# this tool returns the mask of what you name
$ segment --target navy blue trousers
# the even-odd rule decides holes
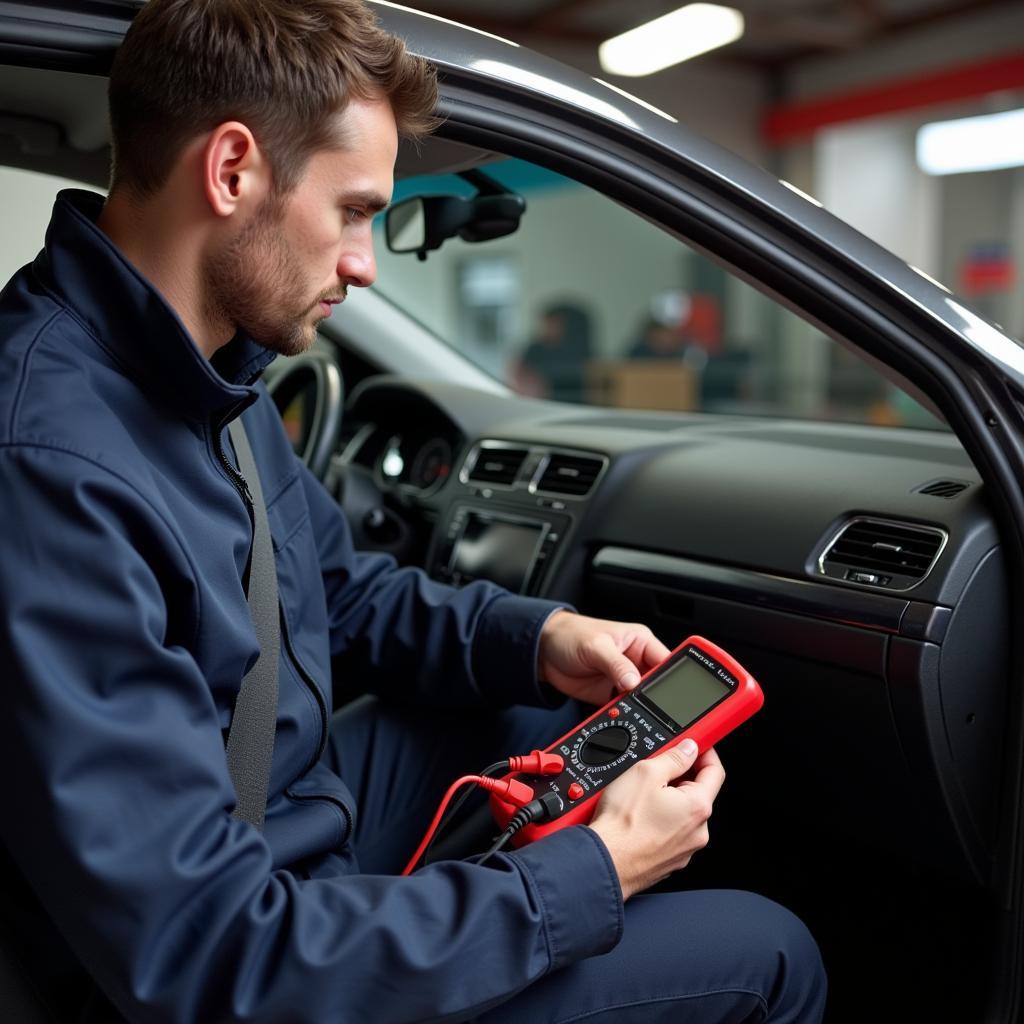
[[[823,1017],[827,986],[818,948],[802,922],[778,904],[751,893],[723,889],[637,895],[626,903],[624,936],[614,950],[551,973],[505,1003],[475,1019],[475,1024],[734,1024],[758,1022],[813,1024]],[[487,713],[427,711],[361,698],[334,715],[328,755],[358,800],[358,824],[353,844],[362,870],[371,873],[400,873],[419,841],[445,789],[457,776],[477,771],[508,755],[546,746],[577,723],[590,711],[572,703],[555,712],[523,707]],[[480,810],[476,818],[484,827],[467,853],[480,852],[496,831]]]

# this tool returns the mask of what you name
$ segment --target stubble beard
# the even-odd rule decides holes
[[[241,330],[263,347],[284,356],[296,355],[310,349],[316,335],[315,326],[324,316],[314,321],[311,315],[319,305],[319,299],[298,309],[293,304],[306,290],[308,285],[299,262],[282,236],[283,200],[272,197],[267,199],[222,251],[211,258],[204,270],[206,290],[204,306],[208,322],[222,323],[232,331]]]

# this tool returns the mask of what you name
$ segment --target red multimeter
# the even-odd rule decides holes
[[[756,680],[728,654],[702,637],[692,635],[676,648],[667,659],[649,671],[631,692],[618,696],[547,749],[565,757],[565,768],[554,777],[528,776],[538,797],[548,789],[556,793],[562,809],[545,823],[526,825],[512,840],[516,847],[567,826],[590,822],[603,788],[637,762],[671,748],[687,738],[693,739],[703,752],[760,709],[765,698]],[[502,829],[518,809],[492,794],[490,808]]]

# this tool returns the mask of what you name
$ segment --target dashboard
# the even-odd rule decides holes
[[[348,401],[337,469],[372,477],[383,501],[420,541],[394,554],[457,586],[488,577],[515,592],[565,600],[587,614],[647,623],[670,647],[695,632],[735,653],[763,684],[767,705],[757,724],[728,740],[736,775],[757,786],[763,763],[796,782],[792,800],[817,808],[815,822],[850,827],[848,808],[869,802],[882,825],[880,845],[973,883],[986,881],[991,868],[1008,671],[1007,581],[996,528],[978,475],[954,436],[940,432],[694,414],[640,413],[576,407],[487,394],[445,383],[374,376],[357,387]]]
[[[449,520],[462,509],[565,523],[558,540],[592,544],[599,539],[611,547],[693,559],[790,580],[800,594],[811,585],[826,607],[864,608],[953,605],[986,553],[998,544],[977,473],[953,435],[940,432],[694,414],[623,413],[501,397],[451,385],[377,377],[359,388],[350,399],[338,462],[368,469],[385,494],[395,493],[436,520]],[[573,584],[572,575],[557,572],[568,553],[532,579],[529,592],[547,595]],[[622,556],[604,553],[604,566]],[[447,547],[439,533],[434,548]]]

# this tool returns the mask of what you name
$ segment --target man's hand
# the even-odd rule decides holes
[[[645,625],[592,618],[561,610],[551,615],[543,627],[540,640],[538,669],[540,677],[565,695],[598,705],[606,704],[616,692],[626,692],[638,683],[642,674],[669,656],[670,652]]]
[[[677,746],[638,763],[609,785],[602,795],[590,826],[604,841],[617,872],[624,899],[648,888],[687,864],[694,853],[706,846],[709,838],[707,823],[712,811],[712,805],[724,781],[725,772],[713,747],[697,757],[696,745],[689,739]]]

